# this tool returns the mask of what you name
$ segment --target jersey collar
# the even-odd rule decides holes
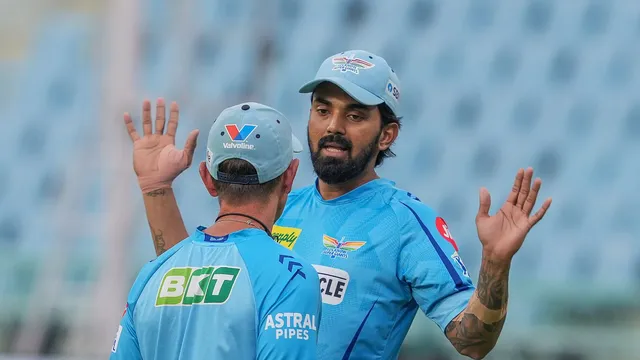
[[[341,196],[331,200],[324,200],[318,190],[319,179],[316,178],[314,189],[314,197],[320,202],[329,205],[337,205],[368,198],[377,193],[382,187],[395,186],[394,182],[386,179],[380,178],[372,180],[364,184]]]
[[[199,243],[212,244],[216,244],[232,242],[239,242],[246,238],[253,236],[257,234],[266,234],[263,230],[250,228],[243,229],[223,236],[213,236],[203,232],[207,228],[203,226],[198,226],[196,230],[191,237],[193,241]]]

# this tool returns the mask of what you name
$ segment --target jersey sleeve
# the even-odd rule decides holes
[[[142,360],[141,354],[131,313],[128,305],[128,303],[118,328],[111,351],[110,360],[136,360]]]
[[[458,253],[458,247],[451,234],[445,221],[432,210],[423,204],[415,201],[401,203],[406,210],[401,227],[400,240],[401,245],[397,270],[400,277],[410,286],[413,297],[427,317],[433,321],[444,331],[451,320],[461,313],[467,305],[475,288],[467,270]]]
[[[272,299],[266,299],[263,314],[259,314],[260,320],[259,324],[257,349],[258,359],[309,360],[316,359],[316,350],[318,331],[321,315],[321,297],[318,276],[314,269],[310,265],[304,267],[297,275],[285,278],[286,284],[281,292]]]
[[[127,297],[127,303],[123,314],[114,340],[110,357],[111,360],[131,359],[133,360],[142,359],[140,345],[134,319],[134,314],[136,305],[139,298],[146,285],[157,269],[180,249],[181,249],[188,240],[188,239],[177,244],[155,259],[145,264],[140,271]]]

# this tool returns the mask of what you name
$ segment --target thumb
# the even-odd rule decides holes
[[[479,200],[479,209],[478,213],[477,218],[480,218],[489,217],[489,212],[491,205],[491,198],[490,194],[487,189],[483,187],[483,188],[480,189]]]
[[[195,130],[191,131],[188,136],[185,144],[184,149],[187,159],[188,166],[190,166],[191,165],[194,154],[197,144],[197,138],[199,134],[199,130]]]

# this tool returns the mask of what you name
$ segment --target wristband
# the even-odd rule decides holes
[[[155,177],[147,177],[143,178],[139,178],[138,181],[141,191],[145,194],[154,191],[164,189],[170,189],[172,185],[172,181],[167,181],[163,179],[159,179]]]

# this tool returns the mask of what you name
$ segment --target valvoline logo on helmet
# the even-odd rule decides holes
[[[376,65],[360,58],[356,58],[354,53],[350,56],[339,56],[332,58],[333,67],[332,70],[337,71],[345,72],[349,71],[355,74],[359,74],[359,71],[368,69],[372,68]]]
[[[233,142],[245,142],[247,139],[253,132],[257,127],[257,125],[246,124],[242,126],[239,130],[237,124],[226,124],[225,127],[229,136]]]
[[[232,142],[227,142],[223,143],[224,149],[234,149],[255,150],[255,145],[251,144],[247,144],[246,141],[249,137],[255,130],[257,127],[257,125],[245,124],[239,130],[237,124],[228,124],[224,126],[226,127],[227,133],[230,138]]]

